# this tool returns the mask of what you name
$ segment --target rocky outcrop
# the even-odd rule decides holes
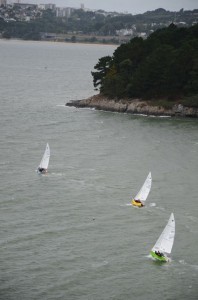
[[[161,106],[155,106],[150,104],[149,101],[145,101],[137,99],[125,99],[119,100],[106,98],[105,96],[99,94],[86,99],[73,101],[65,104],[68,106],[72,106],[82,108],[86,107],[93,108],[100,110],[116,112],[121,112],[135,114],[140,114],[160,116],[174,116],[189,117],[193,117],[198,118],[198,108],[186,107],[181,104],[175,104],[171,109],[167,109]]]

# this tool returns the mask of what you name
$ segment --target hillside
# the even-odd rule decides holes
[[[71,42],[91,42],[114,43],[119,44],[128,41],[132,38],[141,36],[145,38],[158,29],[169,26],[173,22],[179,27],[183,26],[188,27],[198,22],[198,10],[186,11],[182,9],[177,12],[171,12],[161,8],[136,15],[113,12],[106,12],[102,10],[95,11],[70,8],[59,8],[54,5],[47,5],[45,10],[37,5],[14,3],[14,5],[0,6],[0,37],[7,38],[17,38],[33,40],[47,40]],[[53,8],[46,8],[49,6]]]

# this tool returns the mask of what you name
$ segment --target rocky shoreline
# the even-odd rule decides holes
[[[145,101],[137,99],[124,99],[120,100],[110,99],[100,94],[87,98],[88,99],[77,100],[66,103],[66,106],[71,106],[81,108],[93,108],[98,110],[127,113],[134,114],[139,114],[159,116],[172,116],[189,117],[198,118],[198,108],[190,107],[183,106],[182,104],[174,104],[171,109],[167,109],[161,106],[155,106],[150,104],[149,101]]]

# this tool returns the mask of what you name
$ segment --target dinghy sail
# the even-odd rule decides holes
[[[169,261],[167,254],[170,254],[173,246],[175,234],[175,222],[174,215],[172,212],[171,215],[167,224],[157,241],[152,249],[150,253],[154,259],[165,262]]]
[[[140,207],[144,206],[144,203],[142,202],[145,202],[148,196],[151,189],[152,181],[152,179],[151,172],[150,172],[147,177],[143,185],[140,190],[137,194],[132,201],[132,205]]]
[[[41,174],[42,173],[46,173],[48,168],[50,156],[50,148],[48,143],[47,143],[45,151],[41,161],[38,167],[37,172]]]

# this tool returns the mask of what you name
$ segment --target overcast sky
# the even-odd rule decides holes
[[[189,10],[198,9],[198,0],[21,0],[21,3],[35,3],[39,4],[50,3],[54,3],[60,7],[69,7],[80,8],[80,4],[84,4],[85,8],[96,9],[102,9],[106,11],[128,12],[134,14],[143,13],[149,10],[154,10],[158,8],[163,8],[167,10],[174,11],[178,11],[182,8]],[[13,0],[12,2],[17,2]]]

